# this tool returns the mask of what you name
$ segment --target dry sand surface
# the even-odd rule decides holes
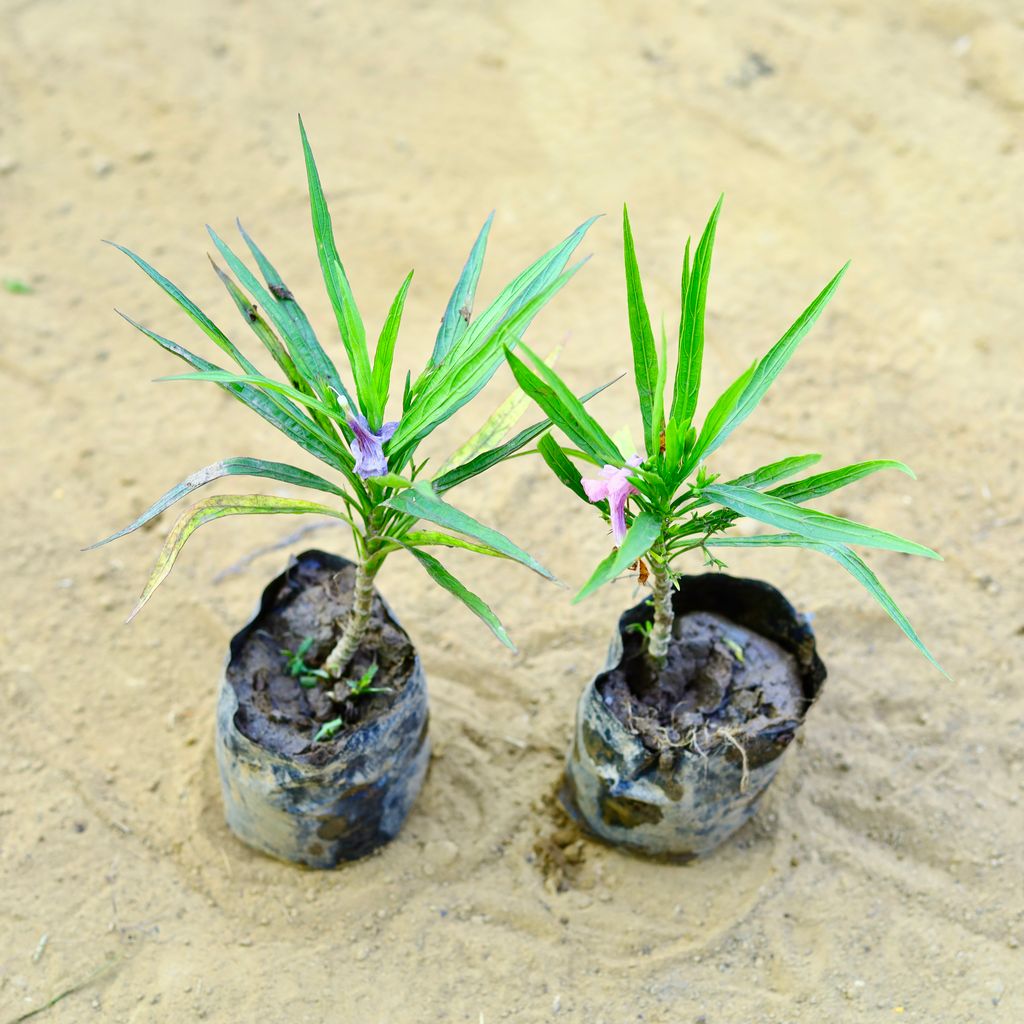
[[[1024,1021],[1024,728],[1020,502],[1024,22],[1013,0],[920,3],[624,4],[525,0],[517,4],[143,3],[0,2],[0,275],[30,284],[32,294],[0,293],[4,508],[0,782],[0,1023],[7,1024],[80,983],[40,1021],[471,1022]],[[843,260],[854,264],[820,326],[715,467],[729,473],[797,452],[823,451],[827,467],[878,455],[904,458],[920,477],[876,476],[820,505],[934,544],[944,564],[881,553],[871,559],[955,680],[943,680],[839,567],[810,553],[735,554],[732,571],[769,578],[815,619],[831,678],[756,819],[710,858],[683,868],[652,864],[561,835],[551,801],[577,696],[635,590],[627,581],[580,605],[521,569],[452,557],[448,564],[497,608],[521,648],[513,657],[406,559],[391,559],[379,583],[421,649],[431,688],[436,755],[423,793],[400,838],[377,856],[328,874],[301,870],[249,852],[223,826],[212,748],[213,705],[226,644],[291,551],[314,545],[350,552],[345,531],[329,527],[230,569],[255,550],[284,541],[300,522],[271,517],[210,526],[192,539],[171,579],[131,627],[122,622],[156,554],[167,519],[111,548],[79,553],[194,469],[227,455],[295,458],[284,440],[211,386],[149,383],[180,365],[121,321],[113,306],[212,356],[199,331],[101,237],[117,239],[151,258],[242,340],[248,335],[206,263],[205,221],[228,233],[237,213],[270,253],[327,337],[332,320],[316,268],[294,115],[304,114],[328,189],[343,253],[368,322],[379,324],[402,274],[417,267],[398,363],[421,366],[452,283],[482,217],[498,208],[482,296],[592,212],[608,212],[583,245],[595,258],[531,331],[539,346],[570,338],[560,366],[582,390],[629,366],[617,210],[629,200],[652,310],[674,316],[681,243],[727,192],[710,297],[707,392],[714,394],[770,345]],[[465,486],[460,505],[506,531],[577,586],[608,548],[604,529],[530,458]],[[620,384],[595,404],[612,425],[634,415],[630,388]],[[440,456],[483,414],[480,407],[434,438]]]

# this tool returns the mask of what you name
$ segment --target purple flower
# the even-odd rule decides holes
[[[355,435],[353,450],[355,457],[354,471],[364,479],[383,475],[388,472],[388,465],[383,450],[383,443],[392,437],[398,426],[398,421],[384,423],[378,432],[371,431],[367,420],[358,413],[349,413],[348,422]]]
[[[637,493],[637,489],[629,482],[630,469],[640,465],[643,459],[637,454],[627,460],[627,465],[619,469],[607,464],[600,470],[599,478],[585,479],[581,481],[589,501],[594,502],[607,499],[609,503],[613,535],[616,545],[620,545],[626,536],[625,505],[630,495]]]

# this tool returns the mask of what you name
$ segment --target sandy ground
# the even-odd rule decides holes
[[[1011,0],[937,3],[623,4],[525,0],[515,5],[0,2],[0,275],[29,283],[33,294],[0,293],[1,468],[4,491],[0,776],[0,1020],[5,1024],[84,982],[40,1019],[51,1021],[487,1022],[1019,1021],[1024,1018],[1024,688],[1021,681],[1021,214],[1024,26]],[[177,571],[136,623],[121,623],[159,548],[158,528],[89,555],[78,548],[123,523],[190,471],[225,455],[296,457],[273,431],[211,388],[149,383],[179,365],[116,318],[114,305],[209,355],[199,332],[102,237],[138,248],[242,338],[248,336],[205,262],[205,220],[227,232],[236,213],[267,248],[327,337],[331,320],[314,261],[295,121],[306,116],[357,295],[375,325],[408,267],[418,268],[398,360],[419,367],[473,233],[492,206],[498,210],[484,294],[592,212],[609,211],[584,244],[596,258],[532,332],[539,345],[571,336],[561,367],[582,389],[628,366],[616,209],[629,200],[652,308],[673,315],[681,242],[727,192],[710,301],[708,392],[715,392],[769,345],[844,259],[855,265],[810,341],[716,466],[728,472],[801,451],[821,451],[832,466],[879,454],[906,459],[921,478],[877,477],[821,505],[934,544],[945,564],[882,554],[871,559],[956,680],[945,682],[837,566],[806,553],[736,555],[733,571],[770,578],[815,618],[831,680],[758,816],[713,857],[685,868],[654,865],[586,843],[562,893],[533,848],[556,827],[550,804],[577,697],[632,589],[624,583],[579,606],[518,567],[448,560],[498,610],[521,647],[513,658],[407,561],[389,562],[380,585],[419,644],[431,684],[437,754],[425,790],[398,842],[368,861],[320,875],[277,863],[244,849],[223,827],[210,736],[225,644],[288,555],[285,548],[223,573],[255,549],[284,540],[298,523],[272,518],[211,526],[192,540]],[[521,460],[458,494],[462,507],[498,524],[577,585],[607,549],[602,527],[532,460]],[[612,425],[634,414],[629,389],[615,388],[598,405]],[[348,536],[332,527],[290,544],[350,550]],[[443,456],[460,433],[453,423],[433,449]]]

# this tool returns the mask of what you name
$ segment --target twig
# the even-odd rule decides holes
[[[20,1024],[48,1010],[68,996],[81,990],[117,966],[120,962],[120,958],[114,957],[80,981],[61,991],[44,1004],[10,1020],[7,1024]]]
[[[44,933],[41,937],[33,954],[31,960],[35,964],[39,962],[44,952],[48,942],[48,933]]]

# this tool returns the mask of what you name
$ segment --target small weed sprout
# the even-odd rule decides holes
[[[806,503],[879,471],[890,468],[914,477],[907,465],[891,459],[871,460],[781,483],[819,462],[817,453],[787,457],[723,482],[708,464],[712,456],[753,411],[828,303],[847,268],[839,271],[763,358],[754,362],[714,402],[698,430],[695,420],[704,352],[706,299],[712,251],[721,205],[719,199],[691,259],[690,241],[685,245],[681,281],[681,309],[674,371],[670,370],[665,330],[657,346],[644,297],[627,210],[622,213],[628,316],[636,386],[643,428],[643,455],[634,452],[627,436],[611,436],[587,411],[558,375],[524,345],[506,355],[517,381],[570,441],[561,445],[549,432],[539,439],[537,448],[554,475],[581,500],[595,507],[611,523],[614,547],[574,599],[579,601],[635,566],[653,589],[654,619],[646,631],[648,656],[658,667],[665,662],[674,619],[672,593],[677,580],[676,559],[690,551],[700,551],[712,569],[725,566],[709,549],[799,547],[819,552],[835,560],[861,583],[931,663],[943,671],[871,569],[852,547],[865,546],[939,559],[932,549],[888,532],[804,507]],[[753,536],[722,536],[743,516],[774,528],[776,532]],[[582,462],[593,475],[585,479],[575,462]]]

